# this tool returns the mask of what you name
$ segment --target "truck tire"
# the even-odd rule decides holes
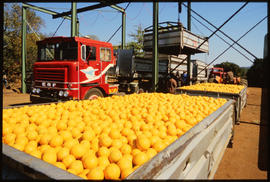
[[[104,96],[101,90],[97,88],[91,88],[91,90],[90,88],[84,97],[85,100],[91,100],[95,99],[99,97],[104,97]]]

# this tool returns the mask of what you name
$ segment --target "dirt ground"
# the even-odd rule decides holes
[[[249,87],[247,91],[247,105],[243,110],[241,114],[240,121],[240,125],[235,125],[234,140],[233,148],[227,148],[216,173],[214,179],[268,179],[267,170],[269,170],[268,161],[269,142],[267,141],[268,133],[268,129],[269,125],[267,123],[268,119],[265,114],[268,109],[268,100],[265,95],[266,91],[260,88]]]
[[[232,148],[227,148],[221,161],[219,167],[216,172],[214,179],[268,179],[268,175],[267,173],[269,169],[268,160],[269,143],[267,138],[268,136],[268,129],[269,125],[267,121],[268,121],[268,100],[265,95],[267,90],[259,88],[249,87],[247,91],[247,106],[242,110],[240,121],[240,125],[235,125],[234,139],[234,143]],[[11,90],[3,89],[3,107],[13,106],[17,105],[28,104],[30,103],[30,98],[28,94],[20,94],[15,92]]]

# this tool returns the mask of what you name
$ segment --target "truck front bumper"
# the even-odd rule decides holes
[[[62,98],[51,96],[52,97],[48,96],[42,96],[38,95],[30,94],[30,101],[33,103],[39,103],[50,102],[65,101],[73,99],[70,97]]]

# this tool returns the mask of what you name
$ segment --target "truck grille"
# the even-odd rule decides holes
[[[40,67],[38,70],[38,67],[35,71],[35,80],[45,80],[50,81],[65,82],[65,78],[66,70],[64,69],[60,69],[44,68],[41,69]]]

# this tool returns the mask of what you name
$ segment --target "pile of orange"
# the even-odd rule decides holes
[[[244,89],[244,86],[242,85],[229,84],[215,83],[200,83],[198,84],[187,86],[180,87],[181,89],[192,90],[211,91],[214,92],[234,93],[236,94],[240,93],[241,90]]]
[[[157,93],[144,93],[122,96],[115,96],[93,100],[74,101],[70,101],[62,103],[46,105],[26,106],[20,108],[6,109],[3,110],[3,120],[2,141],[7,144],[19,150],[45,161],[62,169],[86,179],[124,179],[135,170],[157,154],[199,122],[223,105],[227,101],[224,99],[217,99],[206,97]]]

